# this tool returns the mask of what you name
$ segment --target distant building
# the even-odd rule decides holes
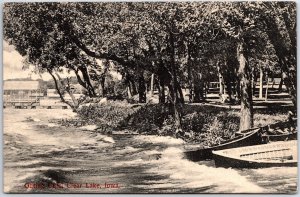
[[[59,99],[60,101],[60,97],[56,89],[47,89],[47,99]],[[82,86],[78,85],[80,86],[72,85],[71,88],[72,93],[73,91],[73,95],[77,100],[82,95],[80,87]],[[71,98],[69,94],[65,92],[63,96],[65,99],[66,100],[71,100]]]
[[[18,108],[27,108],[29,107],[34,108],[39,105],[40,98],[42,98],[43,94],[40,88],[40,86],[39,81],[4,81],[3,94],[3,101],[4,107],[8,107],[10,106]]]
[[[40,102],[41,108],[53,109],[54,108],[68,108],[68,107],[65,103],[61,102],[59,94],[58,94],[56,89],[47,89],[47,96]]]
[[[41,100],[40,104],[42,108],[46,108],[50,109],[55,108],[69,108],[69,106],[65,103],[62,102],[58,93],[56,89],[47,89],[47,96],[42,100]],[[81,86],[72,85],[71,87],[73,94],[73,95],[77,100],[82,94],[75,93],[78,92],[80,91],[76,89]],[[72,102],[72,100],[70,96],[65,92],[63,96],[66,101],[68,101]]]
[[[47,97],[50,98],[55,98],[59,99],[60,98],[59,94],[58,94],[56,89],[47,89]]]
[[[25,108],[46,108],[50,109],[55,108],[69,108],[67,104],[62,102],[58,93],[56,89],[47,89],[46,95],[44,95],[44,91],[41,90],[41,85],[38,81],[28,80],[30,81],[24,80],[14,80],[10,81],[4,81],[3,92],[3,103],[4,107]],[[71,88],[74,96],[77,100],[82,96],[81,91],[79,84],[72,84]],[[63,94],[65,101],[72,101],[71,97],[66,93]]]

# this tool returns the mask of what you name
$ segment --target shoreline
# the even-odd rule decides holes
[[[69,109],[23,109],[26,110],[40,110],[59,111],[55,114],[60,114],[64,112],[73,115],[64,117],[62,116],[57,116],[53,113],[48,113],[53,115],[49,117],[48,122],[67,127],[74,127],[97,132],[103,134],[109,134],[116,135],[120,134],[133,135],[145,135],[168,136],[176,138],[172,125],[172,118],[167,108],[163,105],[158,104],[140,105],[132,104],[121,102],[109,102],[104,104],[89,103],[89,105],[81,106],[76,113]],[[239,110],[232,108],[220,110],[224,106],[215,106],[204,104],[186,104],[184,109],[183,123],[185,134],[181,139],[189,143],[195,144],[195,143],[208,145],[214,142],[207,143],[218,135],[224,136],[224,132],[230,140],[238,130],[239,120]],[[283,108],[276,111],[268,111],[257,109],[254,118],[255,127],[259,127],[264,126],[285,120],[287,116],[284,112],[288,110]],[[218,134],[207,134],[207,131],[216,132]],[[17,111],[18,109],[12,109]],[[3,111],[8,110],[7,108]]]
[[[183,120],[185,135],[181,137],[177,137],[174,133],[172,118],[164,105],[156,104],[142,105],[132,104],[121,102],[112,102],[108,101],[108,103],[102,104],[90,103],[79,108],[77,112],[74,112],[70,109],[19,109],[7,108],[3,109],[5,115],[5,110],[12,110],[16,112],[26,110],[30,111],[35,110],[39,113],[46,110],[53,113],[43,113],[48,123],[65,127],[71,127],[96,132],[101,134],[116,135],[142,135],[169,136],[175,138],[179,138],[190,144],[200,144],[204,146],[211,146],[219,144],[223,141],[234,138],[235,134],[238,130],[239,120],[239,111],[234,108],[219,110],[225,106],[215,106],[207,104],[186,104],[184,108],[184,113]],[[260,127],[286,120],[286,115],[279,110],[279,112],[255,113],[255,127]],[[216,141],[221,135],[221,141]],[[29,118],[28,121],[35,121]],[[162,117],[157,118],[158,115]]]

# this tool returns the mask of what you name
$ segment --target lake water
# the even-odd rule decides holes
[[[4,109],[4,191],[8,193],[295,193],[297,189],[297,167],[238,170],[234,169],[216,168],[213,161],[193,162],[185,159],[183,152],[183,141],[169,137],[134,135],[102,135],[93,131],[93,126],[81,128],[67,128],[47,122],[53,118],[70,118],[76,115],[68,110],[44,109]]]

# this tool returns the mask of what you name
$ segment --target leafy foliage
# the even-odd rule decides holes
[[[48,72],[55,79],[54,73],[60,74],[64,69],[75,74],[79,83],[86,89],[87,95],[93,97],[97,96],[94,85],[99,83],[103,86],[107,71],[113,67],[123,76],[124,83],[115,83],[114,91],[118,94],[112,96],[125,96],[125,89],[131,85],[138,86],[134,92],[139,94],[141,102],[145,102],[146,81],[153,72],[157,77],[157,82],[162,90],[167,86],[169,90],[170,111],[174,116],[175,130],[188,130],[193,132],[206,121],[197,118],[202,117],[201,112],[185,117],[186,113],[180,111],[178,107],[183,101],[182,87],[187,86],[200,96],[199,88],[203,91],[204,83],[216,79],[222,75],[228,85],[232,83],[242,84],[243,90],[237,93],[246,102],[242,102],[241,118],[252,122],[253,118],[252,107],[252,99],[250,83],[252,77],[258,73],[258,68],[262,68],[267,72],[282,74],[296,110],[296,6],[295,2],[252,2],[112,2],[22,3],[6,3],[4,7],[4,39],[16,47],[17,52],[26,57],[26,62],[35,66],[38,72]],[[153,127],[160,127],[168,118],[164,116],[159,119],[146,118],[149,131]],[[102,70],[97,61],[110,62]],[[215,127],[222,127],[215,119]],[[185,125],[188,121],[196,126]],[[96,117],[96,115],[86,114],[88,116]],[[56,89],[67,89],[61,86]],[[118,119],[113,125],[118,125]],[[159,108],[152,113],[159,112]],[[160,123],[153,126],[154,122]],[[250,113],[244,113],[245,109]],[[110,120],[108,113],[106,118]]]
[[[110,104],[108,105],[95,104],[91,104],[87,106],[82,106],[82,107],[78,109],[78,114],[80,118],[84,121],[89,124],[97,124],[101,131],[107,131],[105,132],[111,131],[111,130],[120,128],[126,124],[126,121],[129,116],[135,111],[136,111],[136,108],[132,108],[131,106],[127,105],[114,104],[114,102],[110,102]]]

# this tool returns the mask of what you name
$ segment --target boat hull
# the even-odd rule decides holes
[[[297,138],[297,132],[293,133],[292,133],[277,135],[267,135],[269,141],[283,141],[292,140],[296,140]]]
[[[297,131],[296,127],[297,123],[297,119],[292,119],[294,120],[282,122],[278,122],[273,124],[262,127],[261,127],[263,135],[264,138],[265,136],[266,143],[269,141],[276,142],[274,141],[279,141],[296,140],[297,138]],[[291,132],[287,133],[281,133],[274,134],[274,132],[276,133],[276,131],[280,131],[282,132],[286,130],[284,129],[287,129]],[[275,130],[273,132],[270,132],[269,129]]]
[[[240,160],[238,159],[225,157],[220,155],[215,155],[214,153],[213,157],[215,164],[216,167],[233,168],[255,168],[253,169],[259,168],[278,167],[297,167],[297,161],[289,162],[265,162]]]
[[[213,156],[212,151],[217,150],[221,150],[230,148],[234,148],[244,146],[248,146],[260,144],[262,143],[262,140],[261,135],[258,128],[254,129],[251,129],[248,134],[245,134],[245,136],[227,143],[224,143],[220,145],[202,149],[199,149],[187,151],[185,153],[186,158],[192,161],[199,161],[204,160],[213,159]]]
[[[217,151],[213,151],[213,158],[215,162],[216,167],[235,168],[256,168],[279,167],[297,167],[297,140],[291,140],[293,141],[279,142],[274,142],[269,144],[244,147],[234,148],[221,150]]]

